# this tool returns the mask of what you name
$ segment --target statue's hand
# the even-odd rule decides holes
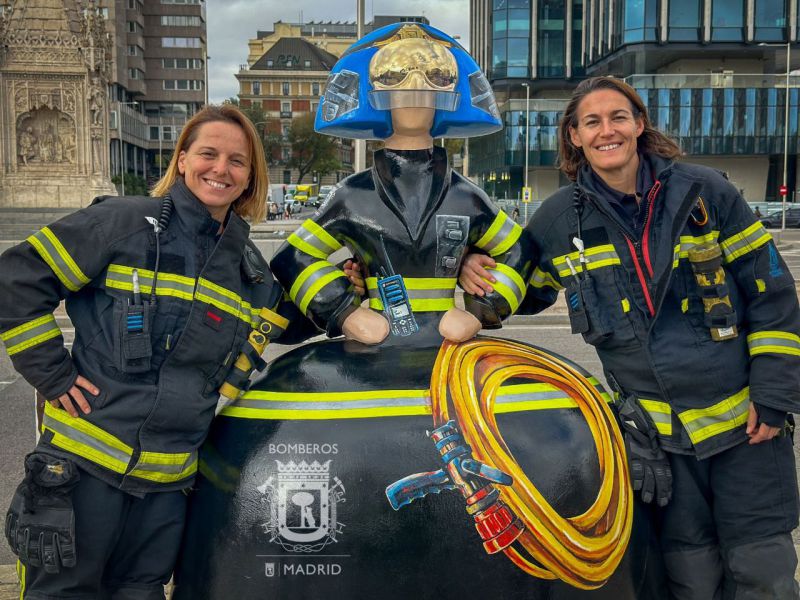
[[[342,331],[347,339],[358,341],[370,345],[377,344],[384,340],[389,333],[389,324],[386,318],[380,314],[366,308],[358,307],[344,321],[342,325]]]
[[[443,316],[440,321],[439,328],[440,334],[446,339],[453,342],[458,343],[471,339],[479,332],[482,327],[481,322],[472,314],[458,308],[450,308]]]

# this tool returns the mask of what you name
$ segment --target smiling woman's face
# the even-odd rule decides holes
[[[244,132],[237,124],[221,121],[212,121],[199,126],[197,137],[188,149],[179,154],[178,169],[189,189],[207,209],[215,220],[222,222],[231,204],[238,199],[247,187],[251,176],[251,160],[247,138]]]
[[[577,126],[569,128],[570,138],[575,146],[581,148],[587,161],[594,171],[608,182],[611,179],[618,180],[622,175],[627,180],[632,172],[634,185],[638,164],[637,139],[644,129],[642,119],[637,117],[629,100],[622,94],[614,90],[603,89],[592,92],[585,96],[578,106],[576,113]]]

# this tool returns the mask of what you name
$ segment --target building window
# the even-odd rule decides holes
[[[316,113],[318,104],[317,102],[311,102],[310,106],[311,108],[311,114]]]
[[[530,0],[493,0],[492,67],[492,77],[527,77],[529,72],[530,8]],[[549,18],[550,3],[554,0],[539,0],[541,4],[541,15],[545,15]]]
[[[290,160],[290,148],[286,147],[282,147],[282,160],[285,162]]]
[[[193,91],[203,90],[203,80],[194,80],[178,79],[176,80],[163,80],[163,89],[166,90]]]
[[[291,171],[289,170],[284,170],[282,174],[283,176],[283,183],[287,185],[292,183],[291,182]]]
[[[179,5],[184,4],[193,5],[197,5],[201,3],[201,0],[161,0],[161,4],[168,4]]]
[[[281,112],[287,112],[285,113],[291,112],[291,106],[290,102],[282,102],[281,105]]]
[[[657,41],[658,11],[658,0],[624,0],[623,38],[623,42],[627,43],[645,41]]]
[[[267,59],[267,67],[273,67],[274,65],[274,63],[273,59]]]
[[[284,139],[288,139],[289,132],[290,128],[290,125],[286,124],[282,124],[281,128],[281,132],[282,136]]]
[[[146,77],[142,70],[135,68],[128,68],[128,78],[136,80],[142,80]]]
[[[538,56],[537,76],[544,78],[561,78],[565,76],[564,62],[565,58],[565,3],[561,0],[540,0],[538,21],[539,35],[537,52]],[[522,61],[522,57],[527,51],[527,44],[520,44],[528,40],[509,39],[508,50],[508,58],[509,72],[513,66],[518,67],[528,63]],[[511,72],[507,75],[512,76]]]
[[[128,33],[136,33],[140,30],[141,26],[135,21],[128,21],[127,24],[127,29]]]
[[[290,83],[288,82],[283,82],[282,85],[282,94],[286,96],[291,94],[290,93]]]
[[[312,82],[311,87],[313,97],[314,96],[318,96],[320,95],[320,91],[319,82]]]
[[[261,95],[261,83],[257,81],[255,81],[251,83],[252,89],[252,94],[255,95]]]
[[[755,27],[754,36],[756,41],[785,41],[786,14],[787,8],[784,0],[755,0]]]
[[[668,41],[701,41],[701,28],[703,4],[702,0],[670,0],[668,7]]]
[[[198,16],[172,15],[162,15],[160,19],[161,26],[171,26],[182,27],[201,26],[202,24],[202,19]]]
[[[713,0],[712,7],[712,24],[711,39],[714,41],[745,41],[745,0]]]
[[[287,59],[285,65],[287,68],[291,68],[293,63],[292,60],[293,59]]]
[[[127,54],[130,56],[137,56],[141,54],[141,50],[140,49],[137,45],[128,45],[127,48]]]
[[[193,69],[198,70],[203,68],[203,63],[202,59],[190,58],[162,58],[162,67],[166,69]]]
[[[171,48],[202,48],[202,41],[200,38],[192,37],[162,37],[162,47]]]
[[[152,140],[158,140],[159,138],[159,128],[156,126],[151,126],[149,129],[149,139]]]
[[[304,61],[304,67],[306,68],[310,68],[311,66],[311,60],[307,59],[305,60]]]

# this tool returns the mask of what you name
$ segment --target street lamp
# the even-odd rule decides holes
[[[120,109],[118,123],[118,128],[120,147],[120,163],[121,195],[125,196],[125,189],[124,178],[126,167],[126,158],[124,150],[123,131],[122,121],[123,117],[122,111]],[[121,106],[134,106],[140,103],[133,101],[135,102],[117,102]]]
[[[526,91],[526,109],[525,132],[525,155],[524,166],[525,170],[524,175],[524,188],[528,189],[529,153],[529,123],[530,111],[529,107],[530,101],[530,86],[527,82],[522,84]],[[524,222],[527,223],[528,202],[524,202]]]
[[[787,193],[782,195],[781,205],[782,211],[781,232],[785,232],[786,208],[786,200],[788,193],[788,154],[789,132],[789,114],[790,92],[791,49],[791,41],[787,41],[786,48],[785,98],[784,138],[783,184],[782,184]],[[784,44],[776,44],[760,43],[759,46],[781,46]]]

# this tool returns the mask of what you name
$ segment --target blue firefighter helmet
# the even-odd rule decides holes
[[[492,89],[475,61],[454,39],[429,25],[418,23],[396,23],[381,28],[364,37],[349,48],[333,67],[316,114],[315,128],[318,132],[347,138],[384,139],[392,135],[391,109],[404,107],[435,108],[435,113],[431,133],[433,137],[470,137],[484,135],[501,129],[502,125]]]

